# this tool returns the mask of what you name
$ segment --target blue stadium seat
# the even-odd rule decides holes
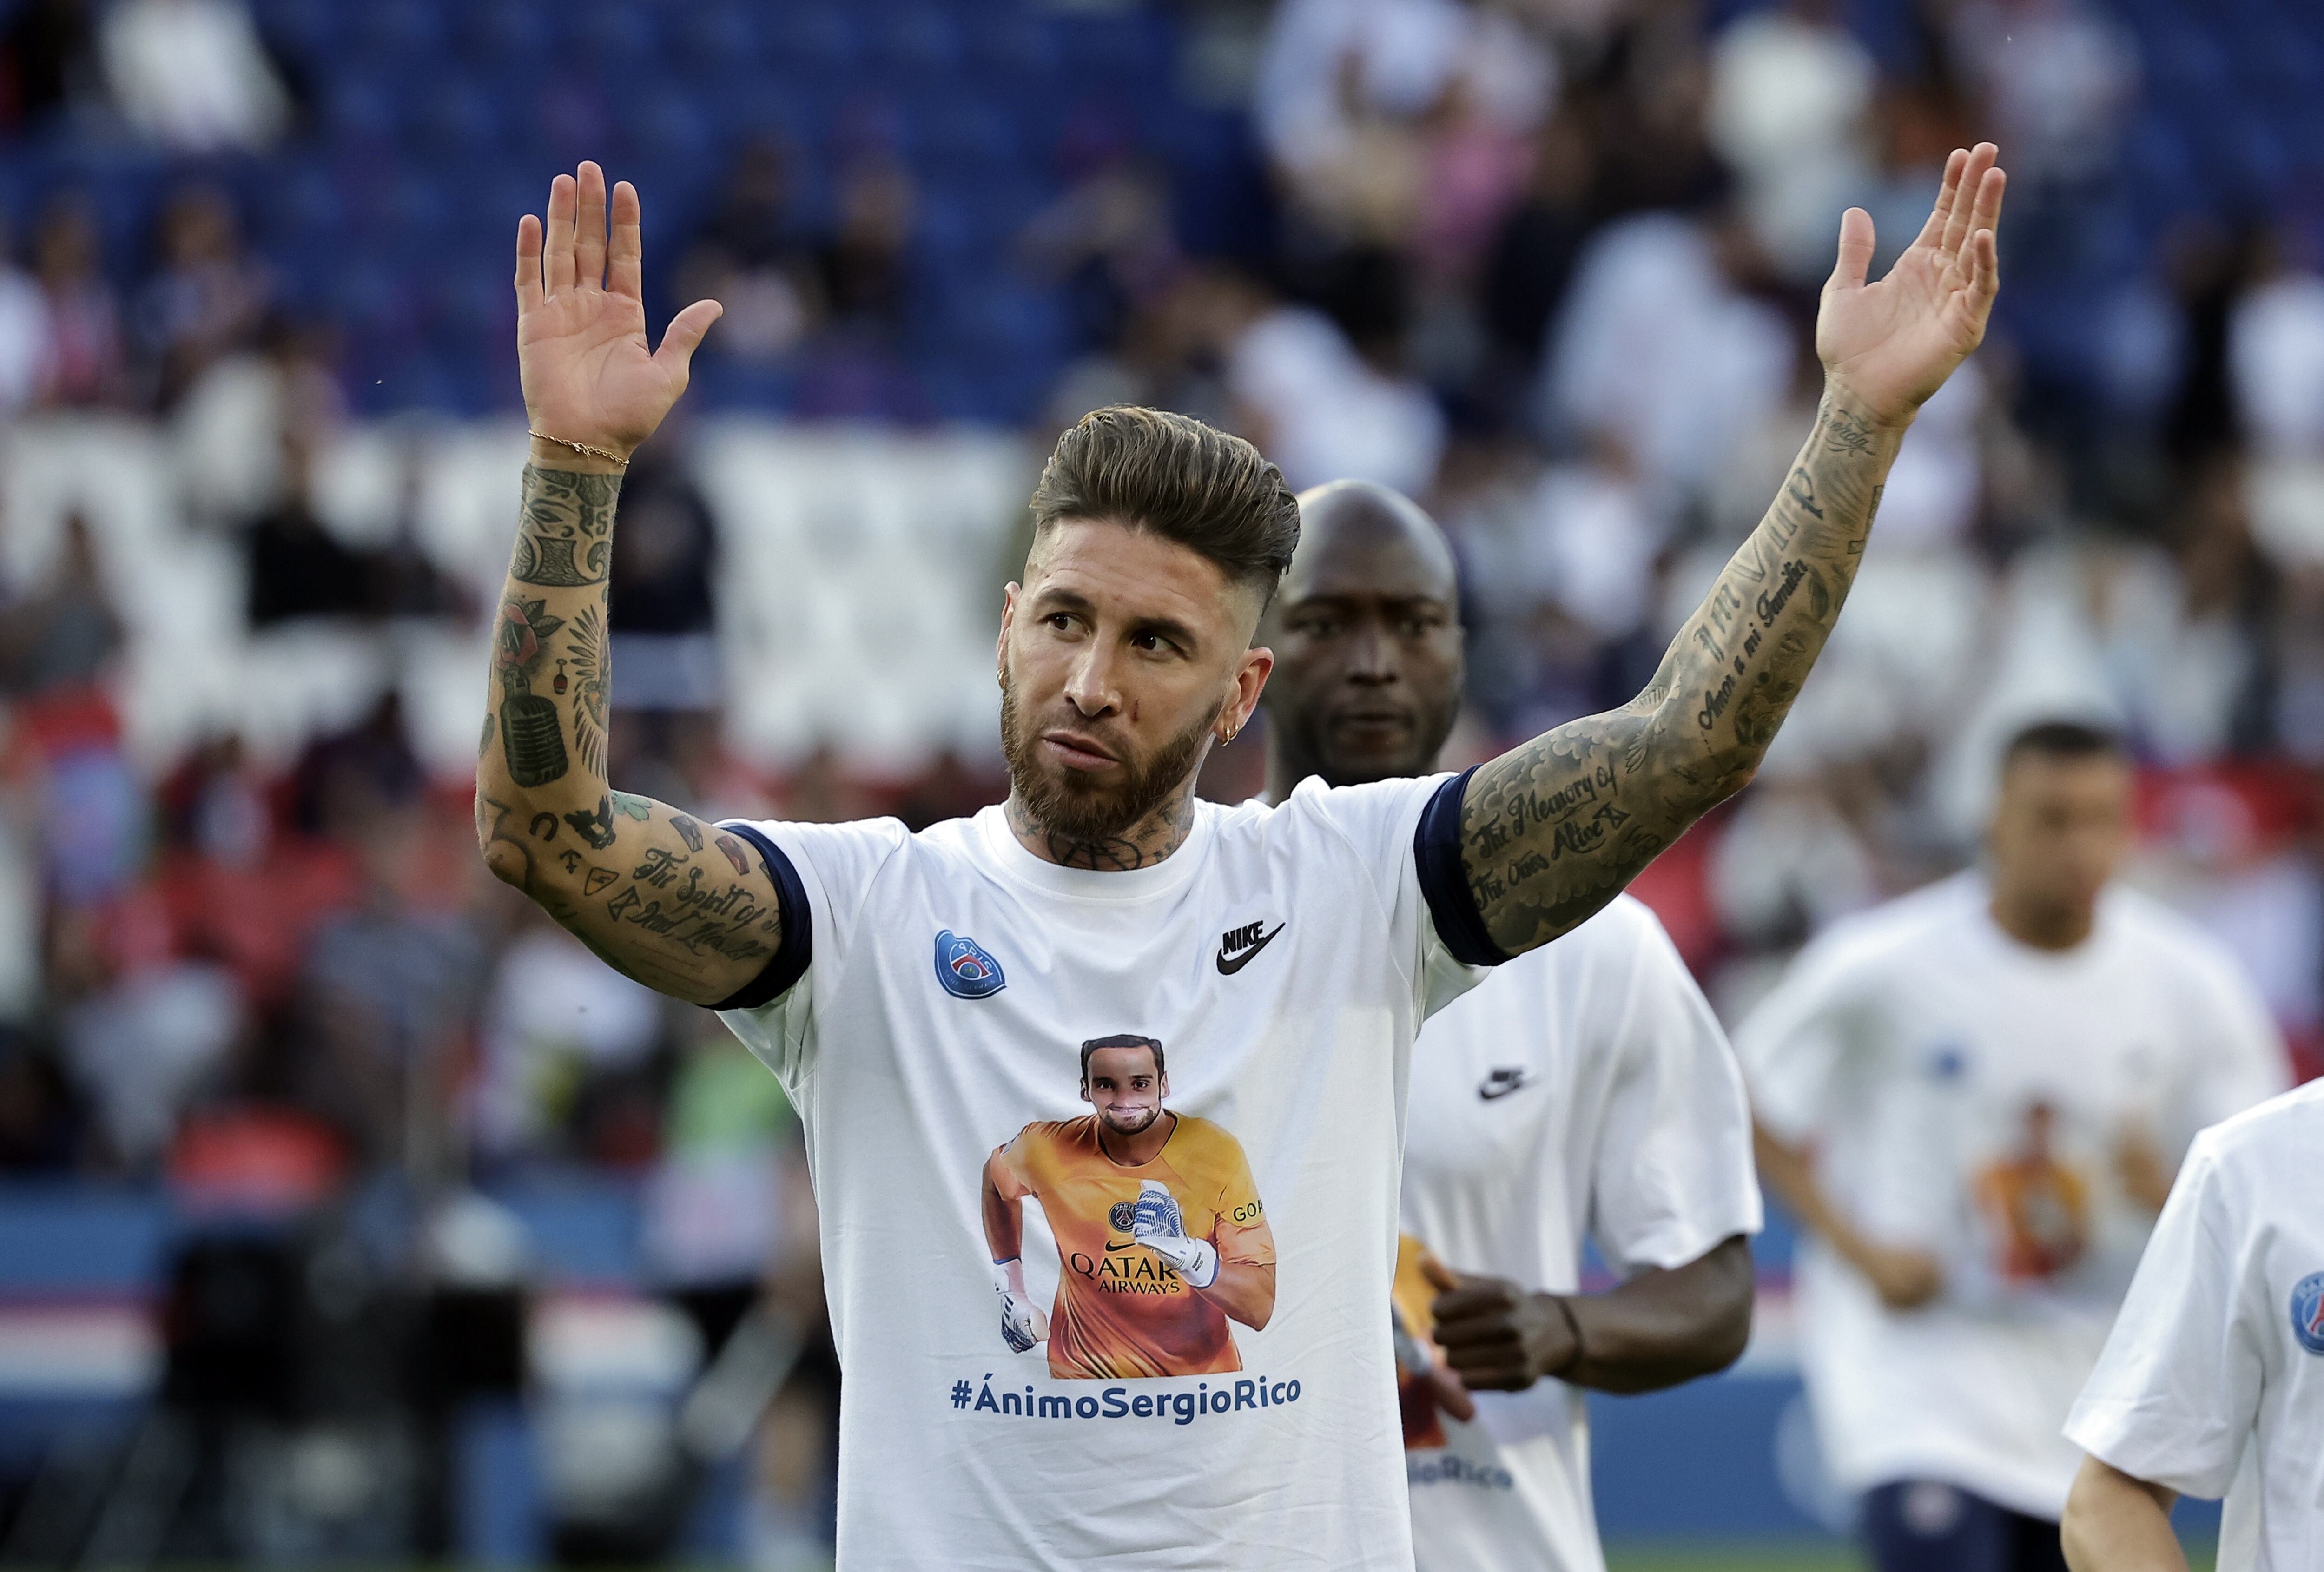
[[[338,73],[324,90],[319,118],[326,134],[335,143],[357,145],[391,144],[399,139],[404,116],[397,84],[381,75],[348,70]]]
[[[652,9],[633,0],[583,0],[567,10],[568,25],[581,47],[583,57],[602,67],[620,72],[625,80],[630,73],[648,69],[659,62],[661,48],[659,19]]]
[[[757,10],[732,0],[698,0],[679,8],[669,19],[668,45],[673,63],[689,71],[720,73],[752,69],[759,64],[765,43]]]
[[[458,164],[478,149],[496,145],[503,132],[500,116],[502,98],[481,81],[450,74],[422,92],[414,101],[403,129],[405,144],[416,152]]]
[[[429,0],[365,0],[364,4],[346,8],[353,15],[347,44],[362,57],[373,62],[432,61],[440,59],[447,42],[444,12]]]
[[[254,7],[254,18],[265,42],[309,69],[328,64],[337,51],[348,9],[324,0],[261,0]]]
[[[1004,97],[1047,84],[1061,69],[1064,52],[1055,19],[1019,5],[979,9],[964,29],[966,61],[973,79]]]
[[[697,164],[714,155],[719,141],[718,128],[699,97],[678,87],[675,81],[666,81],[651,91],[638,91],[617,106],[622,134],[621,146],[624,156],[649,162]]]
[[[481,65],[522,69],[526,63],[540,60],[551,52],[557,34],[548,9],[537,0],[477,0],[459,8],[454,29],[461,51]]]
[[[855,71],[861,61],[863,45],[851,14],[840,6],[817,3],[789,4],[775,9],[767,18],[764,49],[770,62],[785,70],[818,76],[827,80],[844,81]]]
[[[951,14],[940,5],[924,3],[894,5],[870,8],[868,63],[874,77],[913,88],[947,80],[961,71],[964,57],[964,39]]]

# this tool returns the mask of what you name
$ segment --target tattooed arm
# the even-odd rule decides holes
[[[1843,220],[1838,264],[1824,289],[1816,339],[1828,380],[1814,425],[1779,495],[1671,645],[1649,686],[1624,708],[1566,724],[1480,768],[1467,785],[1461,820],[1465,869],[1489,935],[1511,955],[1546,943],[1596,912],[1701,815],[1750,780],[1829,634],[1858,569],[1888,469],[1915,411],[1981,339],[1998,281],[1993,238],[2005,182],[1990,143],[1950,158],[1941,191],[1923,233],[1881,282],[1864,282],[1875,242],[1869,217],[1851,208]]]
[[[659,354],[647,354],[640,296],[639,201],[626,182],[613,190],[610,249],[605,185],[595,164],[553,184],[546,231],[529,215],[519,227],[520,362],[534,442],[523,481],[517,540],[494,629],[488,708],[480,753],[475,809],[480,848],[493,873],[522,891],[617,969],[659,990],[703,1004],[730,996],[763,971],[780,939],[774,881],[752,847],[669,807],[612,790],[606,777],[610,683],[606,632],[607,585],[622,459],[574,452],[553,437],[624,457],[651,432],[687,384],[687,358],[717,311],[706,302],[674,320]]]

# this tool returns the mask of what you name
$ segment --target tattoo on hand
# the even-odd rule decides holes
[[[672,825],[692,852],[700,852],[704,846],[704,840],[699,825],[691,818],[682,813],[674,813],[671,819]]]

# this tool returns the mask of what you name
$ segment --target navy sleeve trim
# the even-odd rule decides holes
[[[715,828],[744,838],[759,850],[776,889],[780,937],[778,951],[756,977],[730,996],[708,1007],[715,1011],[755,1009],[772,1002],[796,985],[807,971],[812,958],[812,911],[801,882],[788,856],[764,834],[746,824],[728,821]]]
[[[1486,927],[1467,874],[1460,828],[1465,791],[1475,766],[1442,783],[1419,818],[1415,836],[1414,851],[1419,883],[1440,937],[1453,958],[1467,966],[1499,966],[1512,958],[1494,940]]]

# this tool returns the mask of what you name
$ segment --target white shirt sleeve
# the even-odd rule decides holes
[[[1586,1050],[1618,1053],[1620,1064],[1606,1106],[1591,1184],[1591,1231],[1612,1265],[1624,1275],[1645,1267],[1674,1268],[1692,1262],[1729,1236],[1757,1233],[1763,1223],[1743,1079],[1724,1031],[1658,920],[1646,909],[1624,901],[1593,921],[1619,917],[1635,930],[1627,1005],[1610,1023],[1610,1040],[1582,1039]]]
[[[739,827],[757,853],[757,839],[771,845],[788,865],[807,908],[803,931],[794,911],[785,911],[784,949],[803,942],[807,947],[805,971],[789,988],[767,1003],[721,1012],[721,1017],[738,1038],[774,1071],[796,1105],[803,1101],[802,1087],[814,1065],[815,994],[844,970],[853,945],[865,897],[881,868],[910,838],[903,824],[893,818],[834,824],[807,824],[769,821],[721,825],[717,833],[731,835]],[[770,869],[779,892],[784,883],[782,868]]]
[[[2246,1226],[2221,1170],[2213,1137],[2198,1137],[2152,1235],[2099,1360],[2069,1417],[2064,1434],[2080,1448],[2126,1474],[2191,1495],[2216,1498],[2227,1493],[2257,1414],[2263,1372],[2256,1325],[2241,1277],[2239,1241]]]
[[[2214,1124],[2289,1088],[2292,1083],[2288,1052],[2264,1001],[2233,955],[2206,939],[2187,956],[2195,974],[2185,998],[2192,1017],[2186,1029],[2196,1048],[2181,1105],[2189,1112],[2190,1131]]]
[[[1425,1017],[1462,994],[1489,973],[1486,967],[1465,965],[1454,957],[1442,936],[1431,892],[1425,889],[1416,854],[1416,839],[1425,810],[1452,774],[1389,780],[1353,787],[1327,788],[1313,777],[1302,782],[1279,811],[1311,814],[1347,844],[1363,866],[1390,926],[1392,944],[1405,961],[1416,1001]],[[1434,902],[1460,898],[1450,891],[1435,892]]]
[[[1852,1005],[1851,970],[1846,953],[1827,940],[1812,946],[1794,963],[1779,985],[1746,1017],[1736,1035],[1736,1046],[1756,1117],[1779,1140],[1796,1144],[1810,1138],[1825,1123],[1840,1075],[1854,1050],[1856,1039],[1849,1016]]]

